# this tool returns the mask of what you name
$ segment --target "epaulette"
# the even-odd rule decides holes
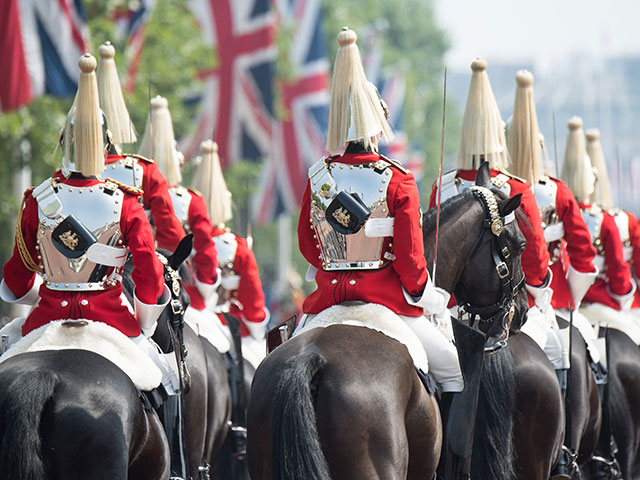
[[[390,164],[405,174],[410,173],[410,170],[408,169],[398,161],[393,159],[388,158],[383,155],[379,155],[381,159]]]
[[[131,157],[144,162],[149,163],[155,163],[154,160],[148,158],[138,154],[124,153],[123,152],[122,157],[126,158],[127,157]]]
[[[337,155],[332,155],[324,157],[321,161],[322,161],[327,165],[339,158],[342,155],[338,154],[335,154]]]
[[[520,177],[514,175],[501,168],[497,170],[501,171],[499,172],[502,174],[510,178],[510,179],[514,179],[522,183],[528,183],[526,180]]]
[[[35,186],[33,186],[28,188],[24,191],[23,196],[26,199],[32,193],[35,188]]]
[[[198,190],[194,188],[188,187],[187,189],[192,193],[198,196],[203,197],[203,194]]]
[[[120,189],[127,193],[137,196],[142,196],[144,192],[142,189],[132,186],[123,183],[117,180],[110,178],[106,178],[104,183],[109,182],[116,185]]]

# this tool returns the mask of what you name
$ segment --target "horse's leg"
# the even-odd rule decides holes
[[[187,367],[191,376],[191,384],[189,392],[184,396],[185,406],[185,417],[186,453],[187,471],[192,477],[197,478],[198,472],[198,467],[202,465],[205,459],[204,454],[207,412],[207,366],[205,354],[199,338],[189,327],[185,325],[184,332],[184,339],[188,354],[186,358]]]
[[[515,469],[518,480],[547,480],[552,466],[560,451],[565,419],[561,393],[554,370],[543,352],[531,338],[523,334],[512,336],[510,342],[513,354],[516,384],[516,408],[514,414]]]
[[[413,391],[407,410],[405,422],[409,444],[409,462],[407,480],[422,480],[432,478],[435,473],[439,459],[442,445],[443,433],[441,419],[437,402],[435,398],[427,393],[423,385],[415,376]]]

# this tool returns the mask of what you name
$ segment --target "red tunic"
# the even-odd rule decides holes
[[[233,262],[233,268],[236,275],[240,276],[240,280],[238,288],[230,292],[231,298],[231,307],[229,313],[247,322],[258,323],[264,321],[266,317],[265,302],[265,297],[259,275],[258,265],[253,252],[249,246],[246,239],[236,236],[237,246],[235,258]],[[228,230],[215,226],[213,233],[214,237],[224,234]],[[243,322],[241,325],[242,337],[250,335]],[[225,324],[224,317],[220,315],[221,321]]]
[[[509,195],[512,197],[518,194],[522,194],[520,208],[528,222],[518,219],[518,224],[526,240],[526,246],[521,257],[521,263],[526,283],[533,287],[538,287],[544,284],[548,271],[549,257],[542,227],[542,222],[537,204],[529,183],[516,178],[512,177],[506,182],[509,186]],[[455,176],[468,181],[474,181],[478,170],[472,170],[459,170]],[[433,208],[436,204],[437,183],[434,183],[431,193],[429,207]],[[491,176],[495,177],[504,172],[496,170],[491,170]],[[532,297],[528,294],[530,306],[536,305]]]
[[[574,196],[565,183],[554,178],[549,178],[557,185],[556,204],[556,210],[559,220],[564,224],[564,237],[555,247],[560,248],[559,257],[550,267],[553,273],[553,278],[551,286],[553,290],[552,304],[553,308],[569,308],[569,302],[573,302],[575,308],[576,302],[572,299],[569,285],[566,278],[569,264],[578,272],[589,273],[595,272],[593,261],[597,252],[592,244],[589,230],[582,216],[580,207]]]
[[[188,188],[191,198],[188,211],[188,220],[189,228],[194,235],[193,242],[193,254],[191,258],[191,266],[195,277],[202,283],[212,285],[216,282],[217,275],[216,271],[218,267],[217,256],[215,245],[212,239],[213,235],[213,228],[210,222],[206,205],[202,195]],[[205,301],[196,286],[192,284],[185,284],[185,288],[189,294],[191,299],[191,306],[198,310],[202,310],[206,308]]]
[[[375,270],[323,271],[318,242],[314,237],[314,230],[310,220],[310,185],[308,180],[303,198],[298,226],[298,239],[301,252],[307,261],[319,270],[315,277],[318,288],[306,298],[303,307],[304,313],[318,313],[329,307],[348,301],[358,301],[381,304],[398,314],[415,317],[422,315],[424,309],[408,304],[402,290],[402,286],[413,296],[421,295],[426,285],[428,277],[424,252],[419,194],[413,175],[393,167],[393,173],[387,191],[387,201],[390,216],[395,218],[394,229],[395,235],[385,239],[383,253],[388,252],[395,255],[395,259],[383,268]],[[336,158],[335,162],[353,165],[379,161],[379,155],[371,153],[349,153]]]
[[[40,299],[35,309],[31,311],[23,327],[23,335],[53,320],[66,319],[85,319],[103,322],[119,330],[127,336],[138,336],[142,332],[135,318],[121,301],[122,286],[119,282],[115,287],[100,291],[57,291],[49,289],[43,284],[39,290]],[[155,253],[155,246],[152,232],[144,212],[136,197],[125,192],[120,221],[123,242],[131,251],[134,267],[132,278],[136,286],[135,294],[142,303],[155,305],[164,290],[163,267]],[[30,271],[24,266],[16,244],[12,256],[4,266],[4,281],[14,295],[19,298],[25,295],[33,286],[36,274]],[[39,223],[37,202],[29,192],[23,213],[21,227],[25,242],[32,258],[37,260],[37,231]],[[102,182],[91,179],[70,179],[59,182],[71,186],[88,187]]]
[[[628,219],[628,226],[629,242],[631,249],[631,257],[630,261],[631,267],[632,281],[636,281],[637,284],[640,277],[640,223],[633,213],[622,211],[618,214],[626,215]],[[640,308],[640,288],[636,290],[632,307],[634,309]]]
[[[143,170],[142,189],[144,193],[142,197],[144,208],[149,209],[154,220],[155,228],[155,236],[158,246],[166,249],[173,252],[182,238],[186,235],[182,226],[173,213],[173,207],[171,198],[168,192],[169,187],[166,180],[154,162],[136,157]],[[105,166],[127,157],[123,155],[108,155],[105,161]],[[106,179],[109,176],[107,171],[104,176]]]
[[[609,290],[616,295],[624,295],[630,292],[632,288],[629,265],[624,261],[623,246],[615,220],[610,214],[603,212],[603,217],[600,232],[600,238],[602,247],[604,251],[605,265],[603,275],[599,275],[584,297],[583,303],[598,303],[606,305],[617,310],[622,310],[619,302],[610,295]],[[590,207],[590,205],[580,204],[581,208],[585,209]]]

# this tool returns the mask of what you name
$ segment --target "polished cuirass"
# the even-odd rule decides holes
[[[169,193],[173,203],[174,213],[182,224],[186,233],[190,233],[191,231],[188,215],[191,201],[191,195],[187,188],[181,186],[169,187]]]
[[[80,225],[80,232],[89,232],[97,244],[116,248],[106,249],[111,252],[119,252],[117,264],[124,264],[128,250],[122,246],[120,226],[120,219],[124,195],[114,183],[108,182],[86,187],[79,187],[63,184],[56,184],[54,180],[49,179],[34,190],[33,195],[38,204],[39,225],[37,235],[39,255],[44,270],[43,277],[46,287],[53,290],[69,290],[73,291],[104,290],[115,285],[118,281],[117,268],[108,274],[111,265],[97,262],[102,258],[99,253],[90,254],[100,249],[82,249],[84,239],[79,237],[77,228],[70,227],[67,231],[65,226],[71,217],[72,225]]]
[[[213,238],[217,253],[218,264],[221,271],[221,280],[217,290],[218,294],[217,312],[228,312],[230,306],[231,292],[238,289],[240,281],[240,276],[235,273],[234,265],[238,244],[236,237],[232,232],[228,231]]]
[[[462,193],[468,190],[473,186],[475,186],[475,180],[466,180],[457,176],[459,170],[454,170],[447,173],[442,176],[442,184],[440,200],[443,203],[454,196]],[[510,186],[508,183],[509,178],[507,175],[500,173],[491,179],[493,187],[502,191],[508,196],[510,193]]]
[[[582,210],[582,215],[589,230],[591,237],[592,243],[596,249],[596,256],[593,262],[600,272],[600,275],[604,275],[605,271],[605,256],[604,248],[601,237],[601,230],[604,212],[602,212],[601,208],[596,205],[592,205],[591,207]]]
[[[394,257],[383,258],[384,237],[393,237],[393,218],[390,217],[387,202],[387,189],[394,172],[389,163],[382,158],[376,162],[351,165],[325,159],[320,160],[309,169],[309,177],[311,193],[310,221],[314,229],[324,270],[369,270],[381,268]],[[370,214],[363,227],[354,233],[344,234],[334,229],[325,214],[332,201],[341,191],[350,194],[357,194],[363,205],[370,210]],[[336,215],[344,212],[339,211],[332,213],[338,222],[349,221]]]
[[[534,194],[541,217],[545,240],[547,244],[550,256],[550,265],[555,264],[560,257],[561,247],[558,242],[564,237],[565,232],[563,223],[559,218],[557,212],[557,194],[558,188],[556,183],[544,175],[534,187]]]
[[[617,209],[613,212],[613,216],[616,223],[623,246],[624,260],[627,262],[631,261],[633,248],[631,244],[629,226],[629,217],[623,210]]]
[[[144,171],[137,158],[131,156],[127,156],[107,165],[106,165],[103,177],[118,181],[126,185],[142,189],[143,177]]]

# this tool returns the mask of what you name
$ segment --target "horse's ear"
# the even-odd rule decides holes
[[[476,185],[479,186],[489,188],[491,187],[491,175],[489,166],[489,162],[484,161],[478,169],[475,181]]]
[[[190,254],[193,246],[193,235],[194,234],[190,233],[183,238],[172,255],[168,259],[169,266],[175,270],[179,268],[185,260]]]
[[[500,203],[499,206],[500,215],[503,217],[508,215],[514,211],[520,206],[522,194],[518,194]]]

